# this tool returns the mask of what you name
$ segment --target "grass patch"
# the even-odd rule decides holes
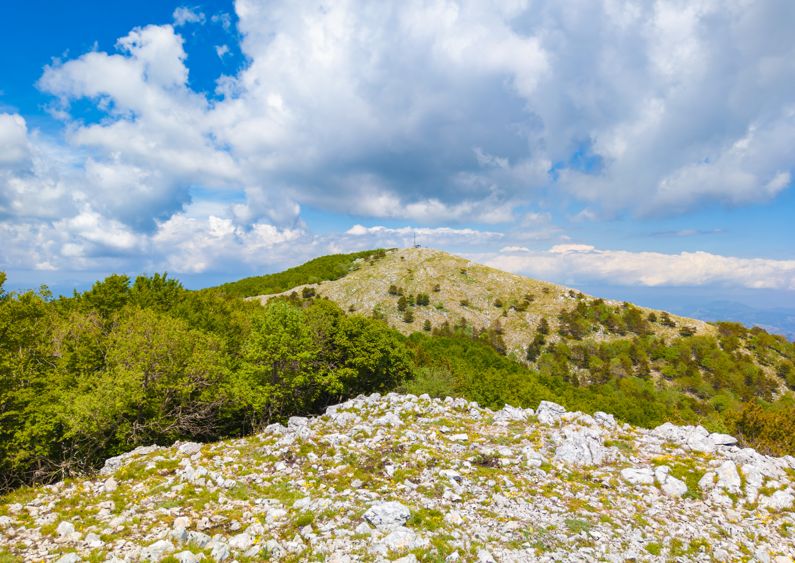
[[[581,519],[566,519],[564,523],[567,529],[573,533],[576,534],[587,532],[591,529],[591,525],[588,521]]]

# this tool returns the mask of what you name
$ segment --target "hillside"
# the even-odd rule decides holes
[[[423,330],[427,320],[432,329],[461,323],[462,318],[473,330],[496,329],[500,331],[508,352],[523,358],[528,344],[533,338],[543,317],[548,320],[553,335],[561,331],[561,312],[575,308],[580,301],[591,302],[596,299],[565,287],[512,274],[472,262],[463,258],[433,249],[411,248],[389,251],[379,259],[358,258],[349,274],[332,281],[300,285],[283,292],[255,297],[261,302],[308,288],[320,296],[329,298],[347,312],[382,317],[393,327],[405,334]],[[649,333],[665,337],[677,336],[682,327],[691,327],[695,334],[714,334],[716,329],[703,321],[670,315],[672,327],[658,322],[648,324]],[[588,336],[595,340],[602,341],[625,335],[602,330]],[[406,297],[412,313],[409,321],[399,306],[400,296]],[[637,307],[645,319],[652,311],[659,319],[663,319],[663,312]],[[424,306],[416,304],[416,295],[428,295],[429,303]],[[606,301],[606,308],[620,309],[623,303]],[[557,340],[554,336],[548,340],[553,343]]]
[[[610,414],[569,412],[554,403],[543,402],[535,410],[506,407],[496,413],[465,400],[376,394],[329,407],[323,417],[290,419],[286,426],[275,424],[248,438],[208,444],[180,442],[169,448],[145,447],[107,461],[97,476],[19,491],[3,498],[0,505],[0,559],[4,561],[200,561],[422,561],[725,561],[730,560],[791,561],[795,553],[795,457],[775,458],[737,447],[731,436],[666,424],[649,431],[616,422]]]

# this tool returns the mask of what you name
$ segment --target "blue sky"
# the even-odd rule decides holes
[[[10,288],[48,284],[66,290],[110,273],[168,271],[193,287],[279,269],[328,252],[408,244],[416,231],[421,242],[527,275],[615,294],[626,291],[650,304],[681,291],[689,300],[730,299],[764,307],[795,305],[795,197],[792,183],[795,172],[795,5],[785,2],[637,1],[441,2],[412,3],[233,1],[117,3],[112,10],[98,0],[69,3],[37,0],[4,5],[0,28],[0,268],[8,272]]]

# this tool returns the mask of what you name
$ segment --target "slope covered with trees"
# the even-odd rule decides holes
[[[292,415],[318,412],[325,406],[362,393],[402,390],[439,396],[461,396],[494,408],[507,404],[530,407],[551,399],[571,409],[612,412],[621,419],[647,428],[665,421],[703,424],[711,430],[734,433],[745,443],[775,454],[795,453],[795,345],[782,337],[728,322],[691,332],[689,321],[625,304],[608,303],[561,290],[547,316],[535,309],[534,329],[512,337],[521,344],[512,350],[505,343],[511,327],[491,323],[480,327],[465,318],[439,323],[405,321],[406,311],[419,316],[446,297],[443,285],[418,292],[384,291],[404,315],[393,319],[376,308],[352,310],[324,297],[327,284],[297,287],[262,304],[220,290],[186,291],[178,281],[159,274],[149,277],[110,276],[82,294],[54,299],[47,291],[0,294],[0,488],[53,480],[94,468],[106,458],[139,446],[187,439],[204,441],[246,434]],[[272,283],[280,288],[313,277],[331,280],[343,265],[355,275],[376,270],[385,253],[375,252],[311,262]],[[406,335],[387,323],[399,323]]]

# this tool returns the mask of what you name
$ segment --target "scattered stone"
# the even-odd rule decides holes
[[[68,538],[75,533],[75,526],[71,523],[67,521],[63,521],[59,523],[56,529],[56,532],[60,538]]]
[[[666,495],[673,497],[680,497],[687,493],[687,486],[684,482],[670,474],[670,468],[666,466],[660,466],[655,469],[655,477],[661,488]]]
[[[410,510],[402,504],[393,501],[376,504],[370,507],[364,514],[364,519],[377,528],[382,529],[389,529],[401,526],[407,522],[411,515]]]
[[[141,555],[143,559],[150,561],[160,561],[165,555],[174,551],[174,544],[167,540],[160,540],[151,544],[147,547],[143,549]]]
[[[713,433],[709,435],[710,442],[717,446],[732,446],[737,444],[738,440],[734,437],[727,434]]]
[[[564,430],[564,439],[556,449],[554,457],[556,461],[570,464],[583,466],[592,465],[600,465],[605,459],[607,451],[604,446],[600,435],[587,428],[577,429],[566,427]]]
[[[621,471],[621,476],[628,482],[634,485],[653,485],[655,480],[654,473],[650,468],[626,468]]]

